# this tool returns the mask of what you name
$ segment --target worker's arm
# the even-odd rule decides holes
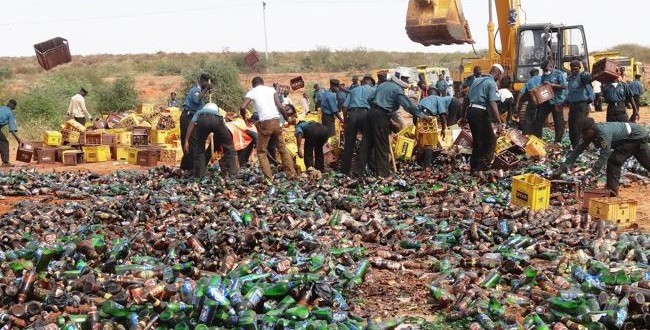
[[[92,118],[85,105],[85,99],[83,98],[81,98],[80,102],[80,106],[86,117],[88,117],[90,119]]]
[[[287,122],[289,122],[289,118],[286,112],[286,106],[283,105],[281,101],[278,93],[274,93],[274,100],[275,104],[278,109],[280,113]]]
[[[247,118],[247,113],[246,109],[251,102],[252,100],[249,98],[245,98],[241,106],[240,107],[240,115],[245,122],[249,125],[250,125],[250,118]]]
[[[297,153],[300,158],[304,158],[303,152],[301,147],[302,145],[302,134],[300,133],[301,134],[296,133],[296,139]]]
[[[638,106],[634,100],[634,98],[630,87],[628,83],[626,86],[625,84],[625,91],[626,97],[630,102],[631,106],[632,104],[633,113],[629,120],[632,122],[636,122],[639,118],[639,110]]]
[[[406,95],[402,92],[397,93],[397,98],[398,102],[406,111],[412,115],[417,118],[423,118],[427,117],[418,107],[414,105]]]
[[[334,111],[334,116],[336,117],[343,123],[344,121],[342,117],[340,112],[338,110],[338,106],[335,94],[330,94],[332,95],[326,95],[323,101],[327,103],[328,108]]]
[[[10,132],[14,137],[18,143],[21,143],[21,139],[18,137],[17,132],[17,126],[15,117],[13,114],[13,112],[10,112],[10,115],[8,121],[8,128]]]
[[[447,114],[444,113],[440,115],[441,127],[441,132],[440,134],[443,139],[446,137],[445,132],[447,128]]]
[[[573,166],[576,161],[581,154],[585,151],[591,142],[587,141],[581,140],[579,144],[567,155],[565,161],[562,165],[562,167],[563,171],[567,171],[569,167]]]
[[[189,152],[189,146],[190,148],[189,141],[191,136],[193,132],[195,125],[194,117],[190,122],[188,126],[188,127],[185,140],[184,143],[184,149],[186,153]],[[196,113],[195,116],[196,118]]]

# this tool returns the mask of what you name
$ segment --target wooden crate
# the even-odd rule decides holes
[[[591,199],[595,198],[599,198],[610,197],[610,191],[607,189],[600,189],[592,188],[590,189],[584,189],[583,193],[581,194],[583,195],[582,200],[582,211],[587,212],[589,211],[589,203]]]
[[[543,84],[538,87],[530,91],[531,99],[535,105],[539,105],[552,99],[553,99],[554,95],[554,94],[553,90],[549,84]]]
[[[619,64],[607,58],[603,58],[592,65],[592,78],[604,84],[614,82],[618,80],[619,76]]]
[[[102,145],[115,145],[117,142],[117,138],[116,134],[103,134],[102,137]]]
[[[16,160],[22,162],[30,163],[34,154],[34,150],[35,150],[33,145],[28,143],[21,143],[18,148],[16,156]]]
[[[55,163],[56,161],[56,154],[58,149],[56,148],[42,148],[44,149],[39,149],[35,150],[35,157],[38,164],[48,164]]]
[[[161,162],[166,163],[177,163],[181,161],[183,153],[181,148],[164,148],[166,149],[161,149],[160,160]]]
[[[34,48],[38,62],[45,70],[49,70],[61,64],[71,62],[72,58],[70,53],[68,41],[61,37],[56,37],[40,43],[34,44]]]
[[[303,88],[305,85],[302,76],[297,76],[297,77],[290,79],[290,83],[291,89],[295,91],[296,90]]]
[[[64,151],[62,156],[63,160],[63,164],[67,166],[75,166],[79,164],[84,163],[84,155],[82,151],[76,150],[66,150],[68,151]]]
[[[145,128],[134,128],[132,132],[131,143],[134,146],[147,146],[149,143],[149,130]]]
[[[137,165],[150,167],[152,166],[156,166],[158,161],[160,157],[160,149],[156,150],[157,149],[142,149],[138,151],[137,156]]]
[[[92,131],[88,131],[84,133],[82,143],[85,145],[91,146],[100,145],[102,144],[102,140],[103,132]]]

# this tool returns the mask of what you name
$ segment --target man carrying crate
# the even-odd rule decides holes
[[[9,131],[20,145],[21,141],[17,134],[17,127],[15,117],[13,113],[18,103],[12,99],[8,101],[6,106],[0,107],[0,154],[2,162],[2,167],[10,167],[14,166],[9,162],[9,143],[7,139],[1,130],[3,126],[8,126]]]
[[[614,122],[600,123],[595,123],[593,118],[586,117],[580,123],[582,138],[581,142],[572,152],[568,154],[565,161],[561,167],[561,172],[567,172],[584,150],[592,143],[600,149],[599,158],[593,166],[590,173],[595,176],[599,174],[607,161],[607,187],[613,196],[618,196],[619,181],[621,174],[621,169],[626,160],[634,156],[637,160],[646,170],[650,171],[650,140],[648,131],[641,125],[633,123]]]

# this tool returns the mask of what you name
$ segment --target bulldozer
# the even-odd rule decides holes
[[[486,73],[494,63],[499,63],[506,69],[506,74],[512,78],[514,91],[518,91],[528,79],[530,69],[539,68],[543,60],[553,60],[558,68],[569,72],[569,63],[574,60],[582,61],[584,69],[590,67],[588,49],[583,25],[541,24],[520,24],[520,0],[485,0],[488,4],[489,21],[487,26],[489,38],[487,54],[462,63],[460,72],[454,78],[461,80],[471,74],[473,66],[479,65]],[[410,39],[426,46],[435,45],[474,44],[469,27],[461,6],[461,0],[409,0],[406,21],[406,32]],[[497,30],[492,16],[495,11],[497,16]],[[498,36],[500,43],[500,51],[495,44]]]

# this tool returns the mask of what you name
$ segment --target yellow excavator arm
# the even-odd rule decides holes
[[[475,43],[472,39],[468,24],[464,16],[460,2],[456,0],[410,0],[408,6],[406,22],[406,30],[410,39],[426,46],[435,45],[449,45],[454,44]]]

